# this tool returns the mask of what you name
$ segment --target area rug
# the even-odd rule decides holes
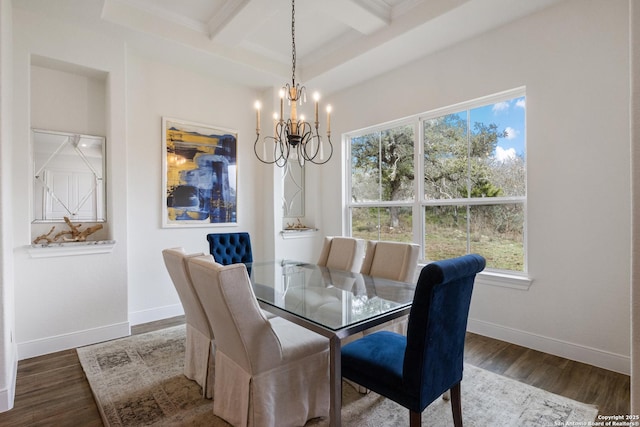
[[[105,425],[109,427],[122,426],[201,426],[228,427],[228,423],[212,414],[212,400],[203,399],[199,385],[183,376],[185,329],[184,325],[80,348],[77,351]],[[597,415],[596,407],[577,402],[498,375],[465,363],[462,391],[463,418],[466,427],[534,427],[580,425],[590,425]],[[346,426],[371,427],[409,425],[408,410],[372,392],[362,396],[351,385],[343,384],[342,424]],[[453,426],[450,403],[438,398],[422,413],[423,425],[442,427]],[[323,427],[328,425],[328,418],[309,420],[306,427]]]

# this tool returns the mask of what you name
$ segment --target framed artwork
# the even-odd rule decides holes
[[[201,124],[163,117],[162,121],[163,149],[163,227],[196,227],[237,225],[237,131]]]

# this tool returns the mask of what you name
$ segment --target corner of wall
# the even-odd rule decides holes
[[[636,184],[640,181],[640,61],[640,8],[634,0],[629,0],[629,41],[630,67],[629,74],[631,91],[630,96],[630,122],[631,170],[632,192],[631,196],[632,202],[632,234],[631,299],[631,410],[631,414],[640,412],[640,329],[638,325],[640,321],[640,262],[638,261],[640,253],[640,185]]]
[[[5,412],[13,408],[14,404],[17,374],[18,360],[17,350],[17,346],[14,342],[12,345],[12,352],[11,350],[12,358],[11,369],[7,370],[10,374],[10,378],[6,378],[6,383],[7,387],[0,390],[0,413]]]

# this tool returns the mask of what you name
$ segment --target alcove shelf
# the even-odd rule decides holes
[[[319,231],[315,228],[303,228],[301,229],[286,229],[281,231],[280,233],[283,239],[302,238],[306,237],[310,237],[314,235]]]
[[[27,246],[27,251],[32,258],[58,257],[63,256],[71,256],[110,253],[116,244],[116,240],[100,240],[96,241],[74,242],[57,242],[45,244],[34,244]]]

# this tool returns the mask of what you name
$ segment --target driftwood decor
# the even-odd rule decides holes
[[[285,231],[303,231],[312,230],[312,228],[307,226],[301,222],[301,221],[298,217],[296,223],[286,223],[286,226]]]
[[[66,215],[64,219],[70,230],[63,231],[59,232],[52,237],[51,236],[55,229],[54,225],[47,234],[43,234],[37,237],[33,242],[33,244],[44,243],[52,243],[61,241],[64,242],[85,242],[88,236],[103,228],[103,224],[98,224],[81,230],[82,224],[74,225]]]

